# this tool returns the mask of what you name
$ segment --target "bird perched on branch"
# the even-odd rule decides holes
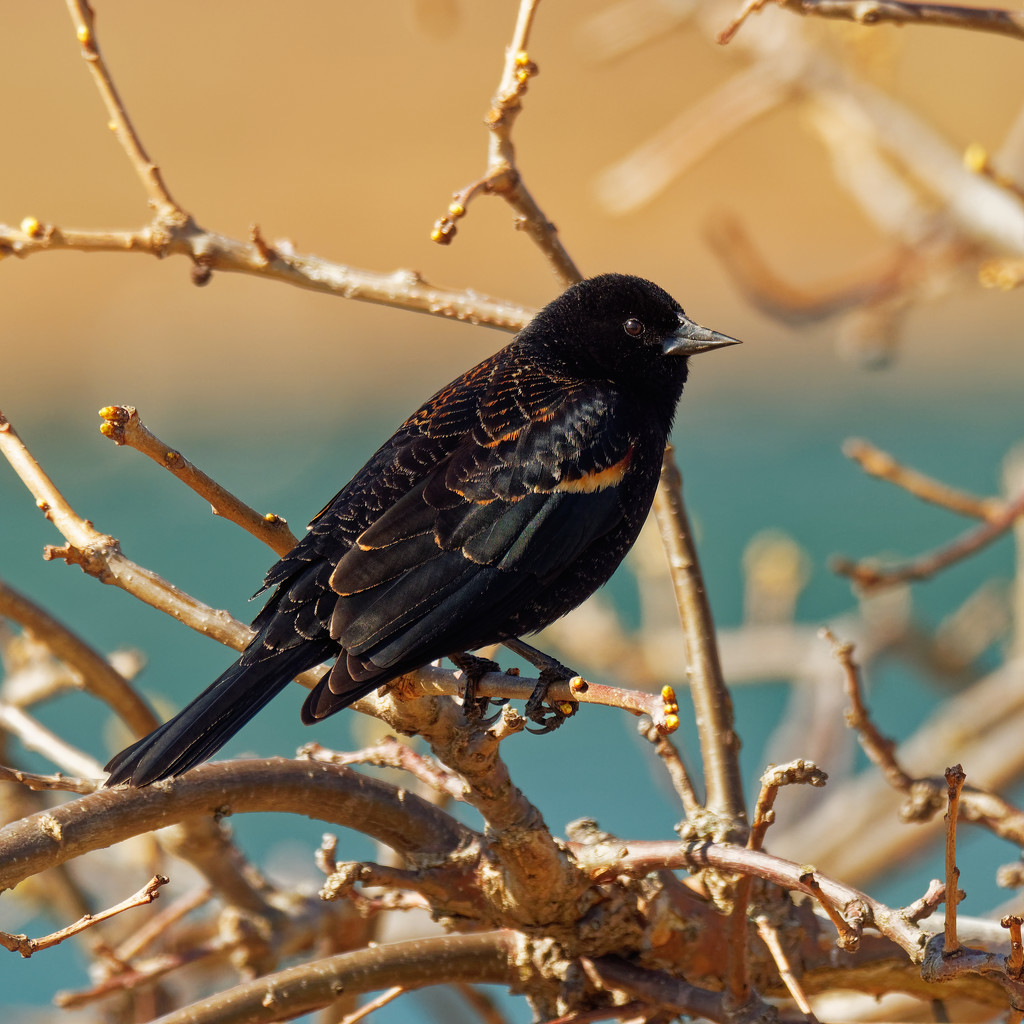
[[[256,634],[236,662],[178,715],[110,760],[108,785],[126,782],[139,787],[182,772],[209,758],[299,672],[336,659],[302,705],[306,724],[325,718],[399,676],[444,657],[507,641],[518,650],[517,638],[541,629],[572,609],[608,580],[636,539],[653,501],[670,426],[688,373],[688,356],[738,342],[690,321],[678,303],[658,286],[637,277],[608,274],[577,283],[548,305],[505,347],[442,389],[409,417],[310,523],[307,535],[267,573],[262,590],[274,590],[253,624]]]

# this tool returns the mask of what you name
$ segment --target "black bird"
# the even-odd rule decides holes
[[[311,522],[306,536],[267,573],[261,592],[276,588],[252,624],[257,633],[236,662],[178,715],[110,760],[108,786],[125,781],[139,787],[184,771],[209,758],[297,674],[334,657],[335,663],[305,700],[301,719],[308,724],[330,715],[391,680],[438,658],[517,638],[539,630],[575,607],[607,581],[636,539],[653,502],[665,445],[688,372],[688,356],[737,341],[695,324],[663,289],[638,277],[608,274],[572,286],[546,307],[505,347],[441,390],[411,415]]]

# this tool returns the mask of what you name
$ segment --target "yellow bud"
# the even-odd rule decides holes
[[[673,733],[679,728],[679,719],[677,715],[673,714],[666,714],[664,720],[664,728],[667,733]]]
[[[586,693],[589,688],[589,684],[580,676],[575,676],[570,680],[569,684],[571,692],[581,694]]]
[[[989,155],[987,150],[979,143],[971,143],[967,147],[964,153],[963,158],[965,166],[974,173],[981,173],[986,169],[989,163]]]
[[[515,64],[521,67],[529,64],[531,62],[527,52],[523,50],[517,52],[515,59]]]
[[[676,695],[673,687],[669,685],[663,685],[661,692],[662,700],[666,703],[676,703]]]
[[[42,232],[42,226],[37,218],[29,216],[23,219],[20,226],[22,231],[30,237],[34,238],[39,236]]]
[[[562,702],[558,704],[559,711],[565,716],[570,716],[575,712],[575,707],[572,703],[566,702]]]
[[[453,217],[461,217],[466,213],[465,208],[461,203],[454,202],[448,206],[448,213]]]
[[[78,28],[76,35],[78,40],[83,47],[92,47],[94,40],[93,34],[90,28],[85,25],[83,25]]]
[[[115,430],[115,426],[107,421],[101,424],[100,429],[101,434],[109,438],[114,436]]]

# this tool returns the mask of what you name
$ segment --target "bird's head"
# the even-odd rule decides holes
[[[735,339],[703,327],[688,318],[679,303],[657,285],[639,277],[609,273],[575,284],[545,307],[519,336],[522,343],[560,365],[572,376],[604,379],[621,384],[638,384],[644,391],[661,383],[681,388],[686,378],[688,356],[740,343]]]

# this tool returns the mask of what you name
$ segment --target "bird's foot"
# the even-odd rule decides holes
[[[553,702],[548,700],[547,691],[551,685],[561,682],[569,682],[578,677],[578,673],[546,654],[518,639],[504,641],[505,646],[522,657],[539,670],[539,680],[527,702],[525,709],[526,717],[540,727],[536,729],[527,728],[531,733],[542,734],[554,731],[568,718],[575,714],[578,708],[578,702],[569,700]]]
[[[479,681],[488,673],[501,673],[501,668],[495,661],[462,652],[458,652],[448,657],[463,674],[464,687],[462,695],[464,712],[467,719],[480,721],[482,725],[487,726],[493,723],[497,715],[487,719],[483,718],[484,713],[492,703],[500,708],[508,703],[508,699],[493,700],[488,697],[477,697],[476,692]]]

